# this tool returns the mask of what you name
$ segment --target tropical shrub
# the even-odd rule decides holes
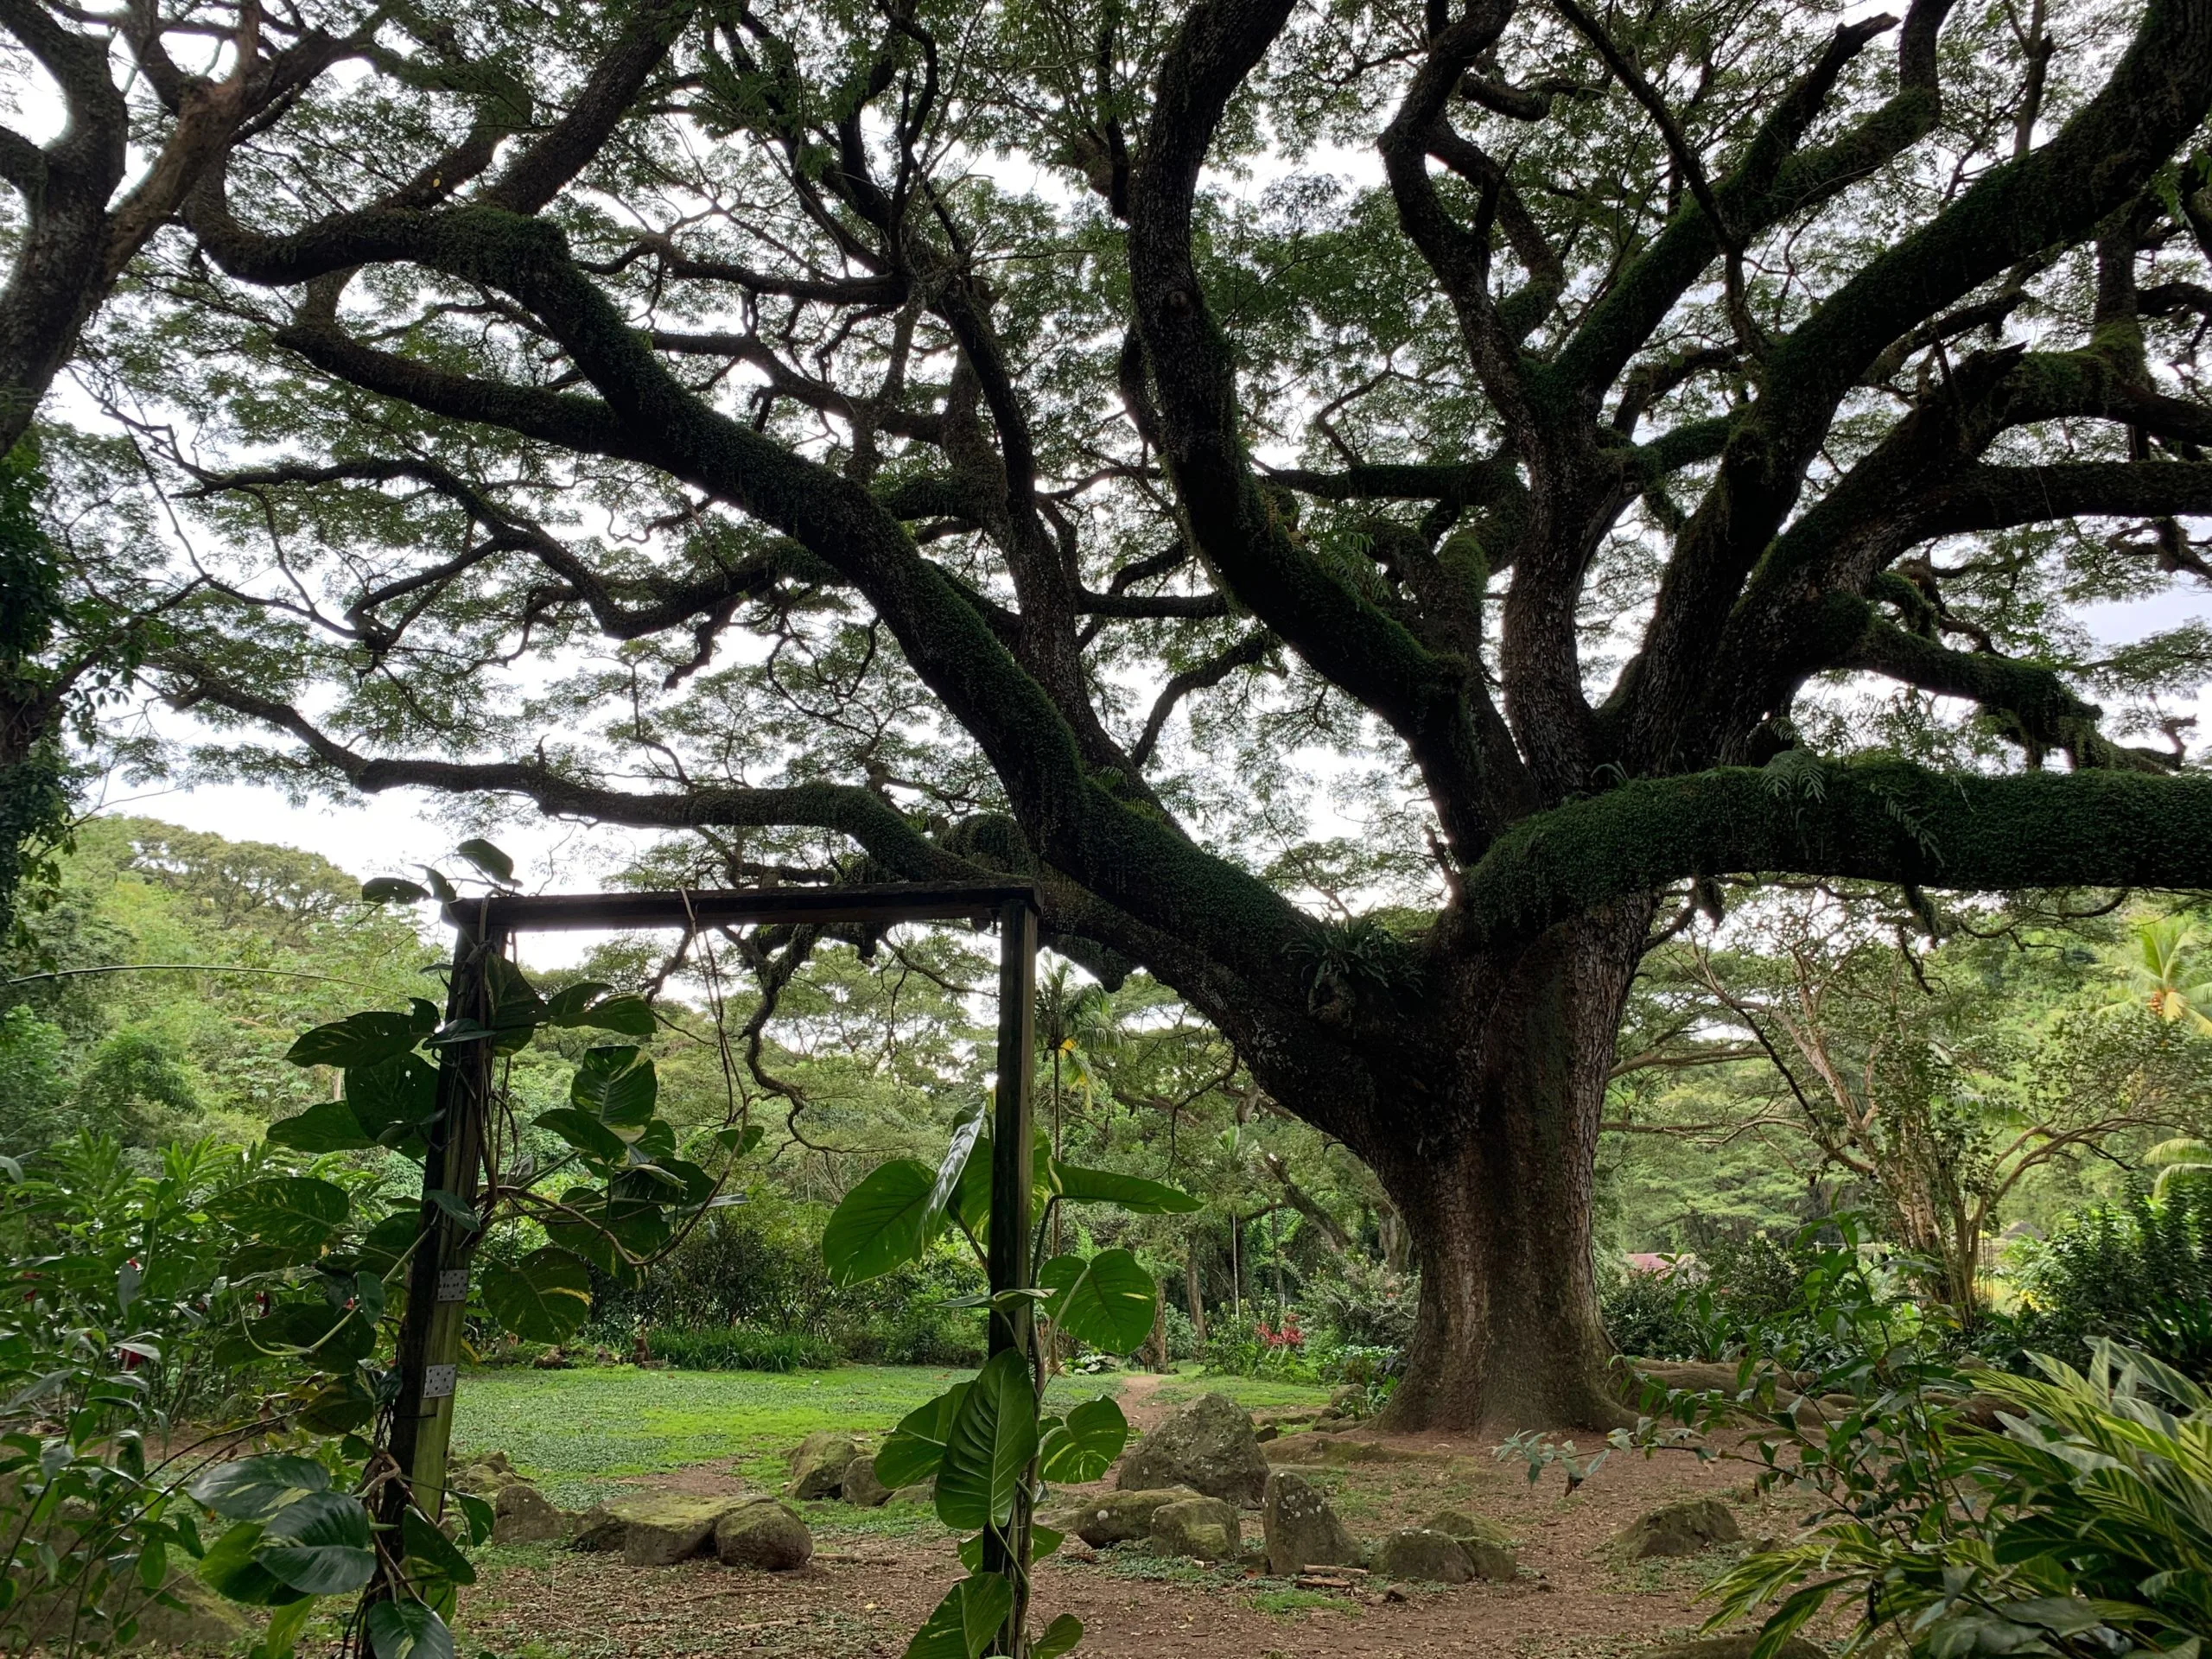
[[[2086,1373],[2044,1357],[2041,1381],[1983,1373],[1975,1379],[2000,1392],[2006,1407],[1995,1430],[1947,1421],[1926,1447],[1943,1499],[1914,1505],[1909,1527],[1876,1517],[1833,1516],[1786,1548],[1751,1554],[1713,1585],[1724,1620],[1783,1599],[1764,1625],[1760,1647],[1768,1653],[1832,1600],[1861,1609],[1861,1631],[1896,1633],[1916,1656],[2037,1655],[2101,1659],[2135,1654],[2196,1656],[2212,1624],[2212,1394],[2157,1359],[2096,1338]]]
[[[802,1332],[764,1330],[742,1325],[716,1327],[652,1327],[645,1335],[652,1357],[677,1369],[699,1370],[736,1370],[787,1373],[806,1369],[830,1369],[841,1363],[838,1350],[824,1338]]]
[[[2085,1211],[2029,1253],[2015,1274],[2028,1311],[2018,1327],[2018,1341],[2079,1366],[2087,1363],[2095,1340],[2107,1338],[2133,1346],[2201,1381],[2212,1379],[2212,1200],[2191,1184],[2174,1184],[2158,1204],[2138,1193],[2120,1205]]]
[[[1333,1257],[1329,1272],[1313,1276],[1306,1288],[1306,1298],[1318,1325],[1333,1344],[1364,1347],[1402,1348],[1410,1341],[1418,1303],[1419,1276],[1399,1273],[1355,1251]]]
[[[1600,1311],[1605,1328],[1616,1351],[1624,1355],[1668,1360],[1706,1358],[1711,1332],[1688,1315],[1689,1285],[1668,1274],[1630,1270],[1600,1288]]]

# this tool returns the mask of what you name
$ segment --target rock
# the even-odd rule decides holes
[[[569,1541],[569,1548],[582,1552],[618,1552],[623,1549],[626,1524],[607,1506],[596,1506],[575,1516]]]
[[[1750,1659],[1757,1637],[1757,1632],[1745,1633],[1667,1643],[1659,1647],[1638,1650],[1634,1659]],[[1826,1649],[1804,1638],[1794,1637],[1786,1640],[1778,1650],[1777,1659],[1826,1659]]]
[[[1193,1558],[1208,1561],[1227,1560],[1236,1554],[1240,1542],[1237,1511],[1229,1502],[1209,1497],[1193,1497],[1161,1505],[1154,1512],[1147,1545],[1153,1554]]]
[[[466,1459],[447,1477],[452,1489],[471,1495],[489,1497],[508,1486],[523,1483],[524,1478],[514,1470],[505,1453],[495,1451]]]
[[[1400,1452],[1372,1440],[1351,1439],[1323,1431],[1294,1435],[1269,1443],[1263,1456],[1272,1465],[1323,1465],[1337,1466],[1361,1464],[1412,1461],[1417,1454]]]
[[[1206,1394],[1163,1421],[1122,1459],[1116,1484],[1122,1489],[1139,1491],[1182,1484],[1205,1495],[1248,1507],[1256,1507],[1263,1494],[1268,1471],[1248,1414],[1224,1395]]]
[[[501,1489],[493,1498],[494,1520],[490,1540],[495,1545],[566,1541],[570,1534],[573,1520],[551,1503],[535,1485],[519,1481]]]
[[[934,1480],[931,1479],[901,1487],[891,1492],[887,1501],[892,1504],[912,1504],[934,1505]]]
[[[623,1526],[621,1549],[626,1564],[635,1567],[655,1567],[673,1564],[702,1552],[714,1535],[718,1522],[741,1501],[725,1497],[702,1497],[671,1495],[655,1495],[623,1499],[607,1507]]]
[[[715,1556],[725,1565],[749,1567],[769,1571],[789,1571],[804,1566],[813,1552],[813,1541],[805,1522],[789,1507],[772,1498],[761,1498],[726,1511],[715,1523],[713,1535]]]
[[[1262,1516],[1268,1569],[1277,1577],[1293,1576],[1310,1566],[1357,1564],[1357,1548],[1322,1492],[1296,1473],[1278,1470],[1268,1475],[1263,1497]]]
[[[851,1460],[846,1466],[840,1484],[841,1496],[846,1503],[862,1507],[879,1507],[892,1497],[891,1490],[884,1485],[874,1472],[873,1454],[862,1453]]]
[[[1691,1556],[1714,1544],[1738,1541],[1742,1535],[1732,1513],[1716,1498],[1702,1498],[1678,1502],[1650,1511],[1617,1535],[1614,1542],[1633,1559]]]
[[[1466,1583],[1475,1573],[1469,1554],[1458,1540],[1444,1533],[1418,1527],[1395,1530],[1382,1540],[1373,1557],[1373,1570],[1382,1577],[1449,1584]]]
[[[1082,1508],[1054,1521],[1058,1529],[1073,1534],[1095,1548],[1144,1539],[1151,1533],[1154,1516],[1163,1506],[1202,1496],[1188,1488],[1173,1486],[1154,1490],[1108,1491],[1084,1500]]]
[[[791,1455],[791,1478],[785,1496],[801,1501],[836,1497],[839,1493],[844,1472],[861,1452],[852,1435],[834,1431],[818,1431],[809,1435]]]
[[[1440,1532],[1457,1540],[1466,1554],[1475,1576],[1481,1580],[1510,1582],[1518,1578],[1518,1562],[1513,1550],[1511,1535],[1496,1523],[1457,1510],[1447,1510],[1425,1522],[1424,1529]]]

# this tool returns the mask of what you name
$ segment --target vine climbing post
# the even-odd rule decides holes
[[[486,1029],[485,1038],[446,1045],[438,1067],[436,1110],[428,1135],[422,1205],[422,1230],[408,1274],[408,1300],[398,1336],[395,1363],[399,1380],[389,1442],[391,1459],[406,1479],[392,1484],[384,1518],[396,1525],[410,1500],[432,1518],[442,1516],[461,1342],[467,1303],[467,1266],[494,1046],[489,1030],[494,1023],[488,964],[505,949],[506,930],[492,923],[489,900],[448,911],[457,930],[445,1014],[448,1027],[467,1023]]]
[[[1032,1093],[1037,923],[1033,901],[1024,897],[1007,899],[997,909],[1001,951],[988,1264],[989,1293],[988,1349],[992,1356],[1010,1349],[1027,1356],[1031,1354],[1033,1321],[1029,1290],[1032,1278],[1030,1225],[1033,1174]],[[1025,1480],[1017,1492],[1010,1521],[1003,1535],[986,1528],[982,1545],[983,1570],[1005,1573],[1015,1586],[1013,1607],[995,1652],[1019,1655],[1027,1613],[1030,1480]]]

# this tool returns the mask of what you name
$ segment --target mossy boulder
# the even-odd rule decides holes
[[[901,1487],[891,1492],[886,1501],[891,1504],[918,1504],[927,1506],[934,1504],[935,1487],[934,1480],[931,1479]]]
[[[760,1498],[725,1511],[714,1524],[713,1541],[715,1557],[724,1564],[773,1571],[791,1571],[804,1566],[813,1553],[813,1539],[804,1520],[786,1505],[772,1498]]]
[[[1147,1545],[1152,1554],[1214,1561],[1230,1559],[1237,1554],[1241,1538],[1236,1507],[1222,1499],[1198,1495],[1160,1506],[1153,1514]]]
[[[862,1453],[851,1460],[846,1467],[841,1481],[840,1494],[844,1502],[856,1506],[872,1508],[882,1505],[891,1497],[892,1492],[875,1475],[873,1454]]]
[[[1510,1534],[1497,1523],[1459,1510],[1446,1510],[1424,1522],[1424,1529],[1440,1532],[1457,1540],[1467,1555],[1475,1577],[1486,1580],[1510,1581],[1518,1577],[1518,1565]]]
[[[1466,1548],[1456,1539],[1445,1533],[1421,1528],[1404,1528],[1389,1534],[1380,1541],[1373,1558],[1372,1570],[1378,1575],[1388,1578],[1446,1584],[1463,1584],[1476,1576],[1473,1563]]]
[[[567,1541],[576,1521],[553,1505],[533,1484],[518,1481],[499,1489],[493,1497],[494,1517],[491,1540],[497,1546]]]
[[[1109,1491],[1084,1498],[1080,1508],[1053,1516],[1049,1523],[1059,1530],[1074,1535],[1095,1548],[1144,1540],[1151,1535],[1154,1516],[1164,1506],[1204,1496],[1187,1487],[1172,1486],[1157,1489]]]
[[[1287,1436],[1267,1444],[1264,1457],[1270,1465],[1347,1466],[1354,1465],[1412,1461],[1416,1454],[1400,1452],[1370,1440],[1353,1439],[1326,1432],[1313,1432]]]
[[[785,1495],[798,1502],[836,1497],[840,1494],[845,1472],[861,1452],[852,1434],[832,1431],[818,1431],[810,1434],[790,1456],[791,1476]]]
[[[1256,1507],[1262,1499],[1268,1469],[1248,1414],[1224,1394],[1206,1394],[1169,1416],[1151,1431],[1122,1459],[1116,1483],[1124,1491],[1143,1491],[1182,1485],[1206,1496],[1245,1507]]]
[[[714,1535],[718,1522],[742,1500],[664,1494],[653,1494],[621,1499],[607,1506],[608,1513],[622,1527],[620,1549],[626,1563],[637,1567],[670,1565],[702,1553]]]
[[[1275,1576],[1292,1576],[1309,1567],[1357,1564],[1359,1550],[1322,1491],[1294,1471],[1278,1469],[1268,1476],[1262,1507],[1267,1569]]]
[[[1666,1504],[1643,1516],[1617,1535],[1614,1542],[1633,1559],[1690,1556],[1716,1544],[1739,1541],[1742,1534],[1732,1515],[1725,1504],[1714,1498],[1698,1498]]]

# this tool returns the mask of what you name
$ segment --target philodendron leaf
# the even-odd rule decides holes
[[[1103,1396],[1083,1402],[1070,1410],[1063,1422],[1047,1432],[1040,1446],[1040,1473],[1046,1480],[1067,1484],[1084,1484],[1101,1478],[1121,1454],[1128,1439],[1128,1425],[1116,1402]]]
[[[283,1584],[312,1595],[346,1594],[359,1590],[373,1576],[376,1562],[368,1517],[359,1500],[351,1496],[327,1491],[307,1495],[280,1510],[267,1524],[256,1551],[256,1560]]]
[[[987,1122],[987,1113],[983,1103],[978,1102],[963,1110],[954,1123],[946,1152],[940,1162],[929,1198],[929,1210],[932,1221],[945,1215],[955,1205],[967,1168]],[[988,1166],[986,1163],[986,1188],[988,1192]]]
[[[328,1491],[329,1475],[321,1464],[302,1456],[270,1453],[214,1464],[193,1478],[185,1490],[193,1499],[220,1516],[234,1521],[265,1521],[283,1508],[308,1496]]]
[[[592,1114],[574,1107],[563,1107],[543,1113],[534,1120],[534,1126],[554,1132],[572,1147],[604,1163],[620,1166],[626,1161],[628,1150],[622,1138]]]
[[[312,1255],[347,1220],[351,1205],[346,1192],[334,1184],[312,1177],[271,1177],[230,1188],[207,1202],[207,1213],[265,1246]]]
[[[1154,1321],[1156,1289],[1153,1278],[1127,1249],[1115,1248],[1086,1258],[1067,1254],[1047,1262],[1038,1274],[1039,1284],[1050,1294],[1039,1309],[1064,1333],[1099,1350],[1116,1354],[1131,1352],[1148,1337]]]
[[[1171,1185],[1118,1172],[1078,1167],[1047,1160],[1046,1179],[1050,1189],[1067,1202],[1108,1202],[1140,1214],[1190,1213],[1201,1208],[1201,1200]]]
[[[651,1004],[643,997],[632,995],[609,997],[598,1002],[579,1014],[571,1023],[641,1039],[652,1037],[658,1026]]]
[[[950,1427],[970,1385],[963,1382],[905,1416],[889,1435],[873,1462],[876,1476],[885,1487],[893,1490],[933,1478],[938,1473]]]
[[[1013,1610],[1014,1596],[1011,1581],[997,1573],[977,1573],[957,1583],[912,1637],[905,1651],[905,1659],[977,1659],[1001,1630]]]
[[[591,1281],[588,1264],[567,1250],[550,1245],[532,1253],[518,1264],[486,1263],[480,1274],[485,1306],[504,1327],[527,1341],[553,1343],[563,1341],[582,1325],[590,1311]]]
[[[402,878],[379,877],[363,883],[360,898],[366,903],[421,902],[428,899],[432,896],[426,887]]]
[[[878,1167],[847,1194],[829,1219],[823,1236],[821,1252],[833,1284],[843,1287],[874,1277],[920,1256],[931,1236],[930,1204],[934,1185],[933,1173],[917,1160],[899,1159]]]
[[[350,1101],[342,1100],[321,1101],[299,1115],[271,1123],[264,1136],[269,1143],[313,1154],[338,1151],[363,1149],[377,1145],[376,1138],[365,1131]]]
[[[570,1095],[574,1106],[590,1113],[629,1141],[652,1120],[658,1096],[658,1077],[652,1061],[633,1046],[604,1046],[588,1050],[572,1081]]]
[[[454,1659],[451,1633],[434,1609],[417,1600],[388,1600],[377,1603],[366,1614],[365,1629],[374,1659]]]
[[[459,842],[454,850],[497,883],[511,883],[513,877],[513,861],[504,851],[487,840],[474,837]]]
[[[1071,1613],[1064,1613],[1054,1619],[1028,1647],[1029,1659],[1058,1659],[1079,1643],[1084,1633],[1084,1627],[1081,1620]]]
[[[1037,1447],[1037,1402],[1027,1357],[1009,1349],[988,1359],[954,1414],[937,1478],[935,1507],[946,1525],[968,1532],[1008,1523],[1015,1495]]]
[[[287,1051],[284,1058],[298,1066],[325,1065],[346,1068],[372,1065],[410,1052],[430,1032],[412,1012],[365,1011],[313,1028],[302,1034]]]

